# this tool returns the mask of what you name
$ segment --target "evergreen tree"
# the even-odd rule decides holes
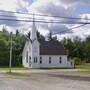
[[[54,42],[58,41],[57,38],[57,36],[53,37],[52,35],[52,31],[50,31],[48,35],[48,41],[50,41]]]
[[[45,37],[44,36],[40,34],[41,33],[37,31],[37,37],[39,41],[45,41]]]
[[[18,28],[16,31],[16,36],[20,35],[19,34]]]

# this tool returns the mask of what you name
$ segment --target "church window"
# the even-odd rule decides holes
[[[34,63],[37,63],[37,57],[34,57]]]
[[[42,60],[40,60],[40,64],[42,64]]]
[[[35,56],[34,58],[34,64],[35,62]]]
[[[61,56],[59,62],[61,65],[62,61],[62,57]]]
[[[29,60],[31,64],[31,57],[29,55]]]
[[[51,60],[51,57],[49,57],[49,60]]]
[[[37,63],[37,57],[34,57],[34,63]]]
[[[62,58],[63,57],[60,57],[60,61]]]
[[[31,60],[31,57],[28,58]]]
[[[42,57],[40,57],[40,60],[42,60]]]
[[[26,61],[28,64],[28,50],[26,53]]]
[[[51,60],[49,60],[49,65],[51,62]]]
[[[49,65],[51,62],[51,57],[49,57]]]
[[[61,65],[62,61],[62,60],[60,60],[59,62]]]
[[[37,56],[36,58],[36,64],[37,62]]]
[[[42,57],[40,57],[40,64],[42,64]]]

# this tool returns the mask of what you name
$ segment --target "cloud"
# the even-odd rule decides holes
[[[17,18],[14,13],[1,12],[0,11],[0,16],[1,14],[0,19],[17,19]],[[14,22],[7,20],[8,21],[4,20],[0,20],[0,24],[7,24],[5,25],[15,27],[19,25],[19,22],[15,22],[14,20]],[[7,16],[13,16],[11,17],[5,17]],[[5,16],[4,17],[4,15],[5,15]]]
[[[67,26],[65,25],[55,24],[51,24],[53,25],[49,26],[49,30],[51,30],[53,34],[57,34],[60,33],[58,34],[69,32],[71,32]]]
[[[43,1],[39,0],[35,0],[37,1],[33,2],[32,6],[31,4],[29,8],[28,6],[28,11],[33,13],[37,13],[50,15],[55,16],[60,16],[67,17],[65,16],[70,17],[72,16],[73,17],[79,17],[79,15],[76,15],[74,12],[74,8],[68,7],[67,9],[66,6],[61,3],[60,0],[41,0]],[[55,24],[55,23],[51,25],[49,24],[39,24],[39,27],[44,28],[44,31],[46,29],[47,30],[51,30],[55,33],[60,32],[64,30],[70,31],[69,30],[68,26],[67,28],[66,25],[59,24]],[[55,18],[53,18],[47,17],[49,18],[45,17],[39,17],[35,16],[35,17],[40,19],[49,20],[53,22],[53,20],[55,20]],[[70,21],[68,22],[73,21],[73,22],[77,20],[73,20],[63,19],[57,18],[56,20],[63,21],[68,21],[66,22]]]
[[[6,10],[15,11],[17,7],[18,7],[16,3],[17,3],[17,0],[0,0],[0,10]]]
[[[90,1],[88,0],[1,0],[0,3],[0,10],[15,11],[26,12],[33,13],[37,13],[51,15],[56,16],[71,17],[85,17],[86,14],[80,15],[75,13],[75,11],[74,11],[77,5],[77,4],[81,3],[79,4],[90,4]],[[68,30],[66,31],[70,33],[69,34],[65,33],[67,34],[62,35],[62,39],[65,35],[65,37],[72,37],[77,35],[81,37],[83,37],[78,34],[82,33],[81,31],[85,32],[86,31],[82,30],[83,28],[80,28],[76,30],[79,32],[74,32],[73,30],[73,33],[68,29],[72,27],[72,25],[58,24],[52,23],[54,24],[36,23],[38,27],[39,25],[39,30],[41,33],[46,35],[48,32],[48,30],[51,30],[55,33],[63,31],[64,30]],[[13,27],[13,29],[19,29],[17,28],[21,29],[20,28],[24,29],[25,32],[28,31],[28,27],[31,27],[31,23],[19,22],[2,21],[1,21],[0,22],[1,25],[4,24],[10,27]],[[43,17],[35,16],[36,19],[43,19],[47,21],[48,20],[53,22],[53,20],[65,21],[70,22],[76,22],[77,20],[60,19],[59,18],[55,19],[57,18]],[[11,15],[16,19],[20,18],[19,17],[19,16],[28,17],[32,18],[32,16],[26,15],[18,15],[10,13],[7,15]],[[89,26],[85,27],[85,29],[86,29],[90,30],[89,29],[90,27]],[[87,18],[89,18],[90,16],[89,14],[87,14]],[[89,33],[89,31],[88,32],[84,35],[88,35]],[[8,14],[6,13],[1,13],[6,15]],[[0,18],[4,18],[2,17],[0,17]],[[58,37],[60,38],[59,35]],[[8,2],[10,3],[7,3]],[[73,34],[70,34],[71,33]]]
[[[65,8],[64,4],[63,6],[62,3],[58,0],[36,0],[36,1],[32,3],[32,6],[31,4],[29,8],[28,6],[28,11],[34,13],[39,13],[53,15],[51,14],[56,15],[62,15],[60,16],[65,15],[69,14],[67,15],[72,14],[73,16],[73,7],[72,9],[68,7],[69,8]],[[43,7],[43,8],[42,9],[42,7]],[[67,11],[68,11],[68,12],[67,13]]]
[[[17,11],[20,12],[18,11],[27,12],[26,6],[27,7],[29,5],[28,2],[23,1],[25,0],[0,0],[0,10],[10,11],[14,11],[15,12]],[[9,30],[12,29],[14,32],[17,28],[18,29],[25,27],[27,28],[28,26],[27,27],[28,23],[22,22],[13,21],[5,20],[0,20],[0,25],[3,26],[1,25],[6,25],[7,27],[11,27],[7,30],[11,31]],[[0,19],[24,19],[22,18],[18,18],[21,17],[27,17],[27,15],[21,15],[13,13],[4,12],[0,12]],[[7,17],[10,16],[12,17]]]
[[[85,26],[77,28],[72,30],[72,33],[65,33],[61,35],[58,35],[58,39],[61,40],[64,38],[69,38],[73,39],[77,36],[81,38],[83,40],[88,36],[90,35],[90,25],[85,25]],[[72,27],[72,28],[77,26],[79,25],[75,25],[73,26]]]
[[[34,13],[32,12],[37,13],[38,13],[50,15],[56,16],[71,17],[81,17],[86,18],[85,16],[86,14],[82,16],[82,15],[77,14],[74,12],[76,5],[80,3],[81,4],[90,4],[90,1],[88,0],[36,0],[32,5],[31,4],[29,8],[28,6],[28,11]],[[70,32],[69,28],[72,28],[72,25],[67,25],[70,27],[66,27],[68,26],[64,24],[65,25],[57,24],[52,24],[54,25],[46,24],[48,25],[44,24],[40,24],[39,23],[40,27],[44,28],[44,30],[46,29],[51,30],[56,33],[60,31],[67,30],[68,33],[69,31],[69,34],[65,33],[67,34],[63,33],[65,34],[61,36],[65,37],[63,36],[69,37],[73,37],[78,36],[83,38],[84,37],[85,37],[84,33],[83,35],[82,32],[86,32],[83,30],[83,26],[82,28],[78,28],[77,31],[79,32]],[[80,20],[82,19],[78,20],[74,20],[62,19],[58,19],[56,20],[71,22],[81,21],[88,22],[85,20]],[[41,17],[41,18],[46,20],[46,17]],[[90,34],[88,31],[87,34],[87,35]],[[49,17],[48,20],[51,20]],[[88,27],[84,28],[84,29],[88,29],[86,28]],[[80,33],[82,34],[81,36]],[[54,17],[53,19],[55,19]],[[75,24],[74,26],[76,26]]]

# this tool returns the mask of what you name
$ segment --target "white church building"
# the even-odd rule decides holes
[[[30,38],[26,43],[24,47],[24,49],[22,55],[22,62],[24,67],[31,68],[74,68],[74,61],[70,59],[67,58],[67,54],[64,48],[61,44],[60,42],[56,42],[42,41],[38,41],[37,37],[37,33],[36,29],[35,22],[33,22],[31,33]]]

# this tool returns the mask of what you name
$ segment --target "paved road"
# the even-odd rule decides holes
[[[42,73],[35,73],[35,71],[31,71],[34,72],[32,76],[30,77],[22,77],[8,76],[2,73],[0,73],[0,90],[90,90],[90,81],[86,80],[87,81],[83,80],[74,79],[74,77],[70,78],[70,77],[63,76],[61,73],[60,75],[60,71],[57,71],[56,75],[55,73],[52,72],[54,71],[49,72],[51,71],[47,71],[43,72],[45,71],[39,71]],[[65,75],[67,73],[62,73]],[[48,72],[50,73],[45,73]]]

